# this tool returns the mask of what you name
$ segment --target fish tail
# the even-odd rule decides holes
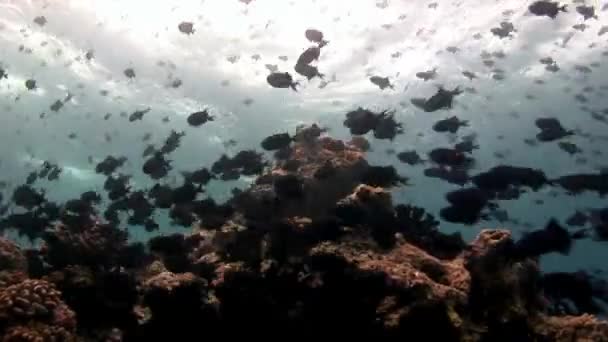
[[[319,44],[319,48],[321,48],[325,46],[330,42],[326,40],[322,40]]]
[[[296,92],[298,92],[297,86],[299,85],[299,82],[295,82],[291,84],[291,88]]]
[[[565,4],[559,7],[559,11],[566,12],[567,12],[567,8],[568,6],[569,5]]]

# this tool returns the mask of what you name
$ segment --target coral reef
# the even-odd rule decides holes
[[[63,327],[44,324],[44,323],[35,322],[25,325],[21,325],[12,327],[7,330],[2,340],[4,342],[43,342],[50,341],[73,342],[78,341],[76,335]]]
[[[44,280],[27,279],[0,290],[0,336],[3,336],[3,341],[70,341],[75,340],[75,332],[77,325],[75,314],[61,299],[61,294],[54,285]],[[5,330],[3,335],[1,330]]]
[[[195,198],[200,189],[189,183],[172,192],[166,207],[184,214],[193,223],[192,232],[153,237],[146,246],[127,243],[128,233],[113,225],[97,221],[95,209],[73,201],[70,212],[61,214],[59,222],[45,233],[43,246],[23,253],[8,240],[0,239],[0,331],[3,341],[63,341],[92,340],[115,341],[170,340],[183,335],[195,340],[221,333],[223,337],[251,336],[316,338],[320,330],[329,336],[356,337],[390,340],[485,341],[608,341],[608,324],[588,314],[600,312],[593,299],[607,299],[606,283],[581,273],[543,274],[538,265],[538,256],[553,251],[566,251],[572,242],[568,233],[553,221],[547,228],[514,241],[508,230],[482,230],[469,245],[459,234],[444,234],[433,216],[421,208],[405,204],[394,205],[389,187],[404,180],[391,169],[369,165],[360,146],[323,136],[323,130],[316,126],[300,129],[289,144],[281,148],[275,165],[264,172],[257,154],[223,161],[214,173],[238,171],[242,175],[263,172],[249,188],[238,192],[225,205]],[[576,312],[559,311],[562,301],[574,301]],[[553,242],[548,247],[539,243],[549,236]]]
[[[4,238],[0,237],[0,270],[18,270],[25,271],[27,268],[27,261],[25,255],[21,251],[19,247],[10,241]]]
[[[42,250],[48,263],[56,267],[63,267],[76,264],[79,265],[104,266],[115,264],[115,260],[126,246],[128,236],[126,232],[119,229],[110,224],[103,224],[96,222],[87,223],[83,226],[73,227],[58,223],[45,237],[45,245]]]

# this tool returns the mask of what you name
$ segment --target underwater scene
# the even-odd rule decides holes
[[[356,337],[387,341],[608,341],[608,27],[608,0],[521,1],[515,0],[0,0],[0,329],[0,341],[190,341],[238,337],[296,339]]]

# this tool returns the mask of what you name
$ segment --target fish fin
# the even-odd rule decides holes
[[[322,40],[319,44],[319,48],[321,48],[325,46],[330,42],[326,40]]]
[[[299,85],[299,82],[293,82],[290,87],[296,92],[298,92],[297,86]]]
[[[567,4],[563,4],[565,5],[560,6],[558,10],[564,12],[568,12],[568,7],[567,9],[568,5]]]

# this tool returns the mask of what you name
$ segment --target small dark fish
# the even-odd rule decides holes
[[[405,163],[413,166],[414,165],[420,164],[424,162],[424,161],[420,156],[415,150],[410,150],[412,151],[407,151],[401,152],[397,154],[397,158],[403,163]]]
[[[56,100],[50,107],[51,110],[55,112],[59,111],[63,106],[65,104],[60,100]]]
[[[190,35],[195,33],[194,26],[195,25],[191,22],[184,22],[186,21],[182,22],[178,25],[178,30],[182,33],[187,34],[185,35]]]
[[[204,111],[195,112],[189,115],[187,119],[188,124],[194,127],[198,127],[210,121],[214,121],[214,117],[209,114],[206,110],[202,110]]]
[[[377,123],[374,129],[374,137],[377,139],[385,139],[392,140],[399,134],[403,133],[402,124],[395,121],[394,117],[394,113],[390,113],[385,111],[385,112],[380,113]]]
[[[589,20],[587,19],[593,18],[597,19],[598,18],[596,14],[595,13],[595,6],[590,6],[580,5],[576,7],[576,11],[584,17],[584,20]]]
[[[276,65],[269,64],[265,64],[265,67],[269,72],[274,73],[278,71],[278,66]]]
[[[377,86],[382,90],[389,88],[394,89],[394,87],[390,82],[388,77],[373,76],[369,78],[370,82]]]
[[[567,12],[567,5],[562,5],[560,6],[558,2],[548,1],[537,1],[532,3],[528,8],[531,13],[537,16],[547,16],[553,19],[555,19],[559,12]]]
[[[437,74],[437,68],[434,68],[431,70],[420,72],[418,72],[415,74],[417,78],[419,78],[425,81],[431,80],[436,78]]]
[[[136,76],[135,72],[133,68],[128,68],[123,71],[125,72],[123,72],[126,77],[130,79],[135,78]]]
[[[142,120],[143,116],[147,113],[150,112],[151,108],[147,107],[149,108],[142,110],[137,110],[130,114],[129,119],[130,122],[133,122],[137,120]]]
[[[588,29],[588,26],[583,23],[579,24],[577,24],[572,26],[573,29],[578,30],[582,32],[584,32],[587,27]]]
[[[592,73],[592,69],[584,65],[575,65],[574,68],[577,71],[588,74],[588,73]]]
[[[501,38],[502,39],[503,38],[510,37],[512,33],[516,31],[513,24],[509,22],[501,22],[499,27],[492,28],[490,31],[495,35]]]
[[[14,189],[12,197],[13,202],[18,206],[24,207],[29,210],[42,204],[47,201],[43,193],[38,191],[28,185],[21,185]]]
[[[577,210],[574,214],[567,218],[566,223],[571,226],[574,226],[578,227],[583,226],[589,221],[589,216],[584,213],[580,211]]]
[[[437,148],[432,150],[428,154],[429,158],[438,165],[447,166],[458,168],[467,167],[474,161],[465,154],[455,149],[445,148]]]
[[[36,82],[36,81],[32,79],[28,79],[27,81],[26,79],[25,85],[28,90],[33,90],[37,87]]]
[[[560,70],[559,66],[555,63],[554,64],[546,65],[545,68],[547,71],[554,72],[558,72]]]
[[[266,137],[261,143],[261,145],[264,150],[270,151],[279,150],[288,146],[294,139],[287,133],[280,133],[276,134]]]
[[[299,57],[296,64],[300,64],[307,65],[319,59],[320,54],[320,50],[321,51],[319,47],[314,46],[305,50]]]
[[[452,108],[453,102],[454,97],[461,94],[462,92],[458,87],[453,90],[447,90],[440,86],[437,93],[427,99],[422,99],[416,98],[411,100],[412,104],[422,109],[426,112],[432,112],[443,109],[448,109]]]
[[[475,223],[486,216],[482,213],[485,208],[491,206],[487,193],[482,190],[473,187],[458,190],[450,192],[445,195],[446,200],[450,203],[450,206],[441,209],[440,214],[441,218],[448,222],[466,224],[470,225]]]
[[[178,132],[174,130],[172,130],[169,136],[165,141],[164,145],[161,148],[160,152],[164,154],[169,154],[173,152],[180,146],[181,142],[181,140],[185,134],[184,132]]]
[[[42,166],[40,171],[38,174],[38,178],[46,178],[53,167],[48,161],[45,161]]]
[[[329,41],[324,40],[324,36],[322,32],[318,30],[314,29],[307,29],[305,32],[305,37],[310,41],[318,44],[320,49],[329,43]]]
[[[571,238],[574,240],[578,240],[588,238],[591,231],[590,229],[582,228],[583,229],[579,229],[572,233],[571,234]]]
[[[432,167],[424,170],[424,174],[426,177],[435,178],[441,179],[449,183],[458,185],[463,186],[469,182],[469,176],[466,169],[453,168],[443,167]]]
[[[176,79],[172,81],[170,85],[173,88],[178,88],[183,84],[182,80],[178,79]]]
[[[317,67],[305,64],[297,64],[294,69],[297,73],[305,77],[309,80],[310,80],[315,77],[318,77],[322,79],[324,78],[324,74],[320,73]]]
[[[147,145],[142,154],[142,157],[147,157],[155,153],[156,151],[156,150],[155,146],[150,144],[151,145]]]
[[[565,229],[555,220],[551,219],[544,229],[525,234],[522,238],[515,243],[515,250],[517,255],[523,258],[536,257],[553,252],[557,252],[565,255],[569,254],[572,244],[572,239],[569,232]]]
[[[38,178],[38,172],[34,171],[32,171],[28,176],[26,179],[26,184],[28,185],[32,185]]]
[[[47,20],[45,16],[38,16],[34,18],[33,22],[39,25],[40,26],[44,26],[47,22]]]
[[[541,64],[550,65],[556,63],[554,59],[551,57],[544,57],[539,60],[539,61]]]
[[[160,179],[166,176],[171,169],[170,162],[165,159],[163,154],[157,151],[152,157],[145,161],[142,167],[142,171],[153,179],[156,180]]]
[[[454,46],[449,46],[446,48],[446,52],[447,51],[454,54],[460,51],[460,49],[458,47]]]
[[[354,135],[364,135],[373,130],[374,130],[378,123],[380,115],[369,110],[359,107],[359,108],[346,114],[346,119],[344,122],[344,126],[350,129],[350,133]]]
[[[457,116],[452,116],[452,117],[445,119],[437,121],[433,126],[433,130],[437,132],[445,132],[456,133],[460,127],[464,127],[468,126],[468,120],[460,120]]]
[[[536,126],[542,131],[537,134],[537,140],[544,142],[548,142],[560,139],[570,135],[574,134],[574,132],[570,130],[566,130],[561,124],[558,119],[554,118],[540,118],[535,121]]]
[[[602,197],[608,194],[608,173],[600,173],[596,174],[588,173],[582,174],[573,174],[560,177],[553,181],[554,183],[559,185],[568,191],[570,195],[575,195],[585,191],[595,191]]]
[[[53,181],[58,179],[62,171],[62,169],[56,166],[54,166],[47,176],[47,180],[49,181]]]
[[[454,148],[459,151],[465,153],[472,153],[473,151],[474,150],[479,148],[479,144],[478,146],[472,139],[468,139],[454,145]]]
[[[160,225],[153,220],[154,219],[149,218],[145,220],[144,225],[144,229],[148,232],[153,232],[158,230],[160,226],[158,226]]]
[[[477,78],[476,74],[473,72],[468,71],[464,70],[466,71],[462,71],[462,75],[469,79],[469,80],[473,80],[473,79]]]
[[[547,178],[543,171],[531,168],[506,165],[500,165],[494,167],[487,171],[476,175],[472,179],[473,183],[479,188],[490,193],[504,193],[510,189],[518,188],[523,186],[527,186],[536,191],[545,185],[549,183]]]
[[[85,191],[87,192],[83,192],[80,196],[80,199],[86,202],[93,204],[97,204],[101,202],[101,197],[97,192],[93,191]]]
[[[184,177],[186,182],[202,185],[208,184],[211,180],[215,178],[207,168],[203,168],[192,172],[184,172],[182,173]]]
[[[295,91],[297,91],[298,82],[294,82],[292,77],[288,72],[283,73],[275,72],[267,76],[267,81],[272,87],[277,88],[291,88]]]
[[[120,174],[115,176],[109,176],[103,184],[103,188],[108,192],[108,197],[112,202],[120,198],[124,197],[131,191],[131,187],[129,184],[130,176]]]
[[[119,157],[117,158],[113,156],[107,156],[105,159],[97,164],[95,169],[96,173],[103,174],[109,177],[113,173],[119,168],[123,166],[127,159],[126,157]]]
[[[567,142],[559,142],[558,144],[559,148],[571,155],[581,153],[582,151],[578,146],[573,143]]]
[[[5,69],[4,69],[0,67],[0,80],[4,78],[5,79],[6,79],[8,75]]]

